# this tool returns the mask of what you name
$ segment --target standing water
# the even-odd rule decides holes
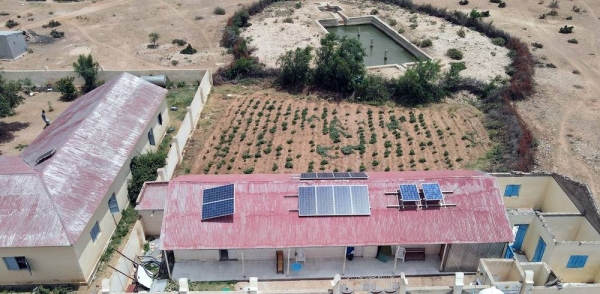
[[[359,40],[365,50],[366,55],[364,59],[365,66],[372,66],[390,64],[400,64],[417,61],[416,57],[406,50],[383,32],[376,27],[370,24],[365,24],[363,25],[335,26],[326,28],[329,33],[333,33],[341,37],[345,36],[349,38],[354,38]],[[371,48],[371,39],[373,39],[373,45]],[[387,59],[385,59],[386,51],[387,49]]]

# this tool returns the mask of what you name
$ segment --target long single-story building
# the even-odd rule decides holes
[[[0,31],[0,59],[15,59],[23,55],[27,50],[27,45],[23,31]]]
[[[0,259],[0,285],[52,284],[69,283],[85,284],[91,280],[102,255],[108,244],[124,209],[128,206],[127,183],[131,176],[130,164],[133,157],[157,148],[168,127],[169,119],[166,102],[166,90],[127,73],[123,73],[76,100],[59,116],[18,156],[0,156]],[[40,117],[40,129],[44,125]]]
[[[189,175],[179,177],[167,183],[147,183],[138,200],[138,210],[154,217],[164,213],[160,231],[161,249],[174,253],[173,278],[185,277],[194,280],[228,280],[254,276],[264,279],[311,277],[331,277],[340,272],[348,275],[391,275],[395,273],[397,264],[431,265],[426,274],[460,271],[476,271],[480,258],[501,258],[507,243],[513,241],[513,236],[497,182],[493,176],[477,171],[429,171],[425,172],[374,172],[355,177],[349,173],[324,173],[296,175]],[[378,270],[352,271],[353,264],[360,264],[364,260],[373,261],[368,266]],[[316,269],[316,276],[299,274],[303,267]],[[332,270],[322,270],[333,264]]]

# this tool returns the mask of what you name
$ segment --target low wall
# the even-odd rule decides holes
[[[354,25],[371,24],[383,32],[410,53],[420,60],[431,60],[432,58],[413,44],[407,39],[396,31],[391,27],[376,16],[350,17],[346,17],[343,13],[339,12],[338,13],[345,21],[345,25]],[[321,19],[316,22],[326,31],[326,27],[338,26],[339,25],[336,19]]]
[[[171,179],[178,163],[180,163],[183,157],[183,152],[189,138],[195,128],[212,87],[212,74],[210,70],[204,71],[201,79],[199,79],[199,86],[190,105],[187,109],[187,112],[176,135],[172,138],[171,145],[166,161],[166,165],[162,168],[158,169],[158,181],[167,181]]]
[[[129,238],[122,252],[126,256],[130,259],[134,260],[135,257],[141,255],[145,241],[145,235],[139,219],[134,225]],[[127,285],[131,283],[130,279],[122,274],[114,271],[109,280],[109,282],[111,293],[122,293],[126,290]],[[124,273],[133,275],[135,271],[133,263],[129,260],[121,256],[114,267]]]
[[[99,70],[97,79],[106,81],[124,72],[127,72],[138,77],[144,75],[166,75],[169,80],[175,83],[180,82],[185,82],[188,84],[193,84],[200,81],[206,72],[206,70],[192,69],[151,69],[147,70],[129,70],[125,71],[121,70]],[[32,81],[35,86],[44,86],[48,84],[53,84],[60,79],[66,77],[75,77],[74,84],[77,85],[83,85],[84,81],[72,70],[3,70],[0,73],[6,80],[20,80],[28,78]]]

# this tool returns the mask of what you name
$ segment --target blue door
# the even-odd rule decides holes
[[[515,241],[513,245],[512,246],[514,250],[521,250],[524,239],[528,229],[528,225],[526,224],[520,224],[522,225],[517,225],[518,229],[515,237]]]
[[[504,258],[508,259],[512,259],[514,256],[514,254],[513,249],[511,245],[508,245],[506,249],[506,252]]]
[[[532,260],[534,262],[539,262],[541,261],[545,250],[546,244],[542,238],[540,237],[536,248],[534,256]]]

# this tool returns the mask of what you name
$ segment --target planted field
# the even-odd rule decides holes
[[[315,98],[294,96],[269,89],[265,90],[252,86],[244,93],[234,94],[228,98],[224,93],[235,93],[236,86],[218,86],[211,97],[188,148],[178,173],[283,173],[321,171],[372,171],[448,169],[462,168],[482,157],[491,145],[476,108],[467,104],[441,104],[425,108],[413,109],[398,107],[380,107],[349,103],[334,103]]]

